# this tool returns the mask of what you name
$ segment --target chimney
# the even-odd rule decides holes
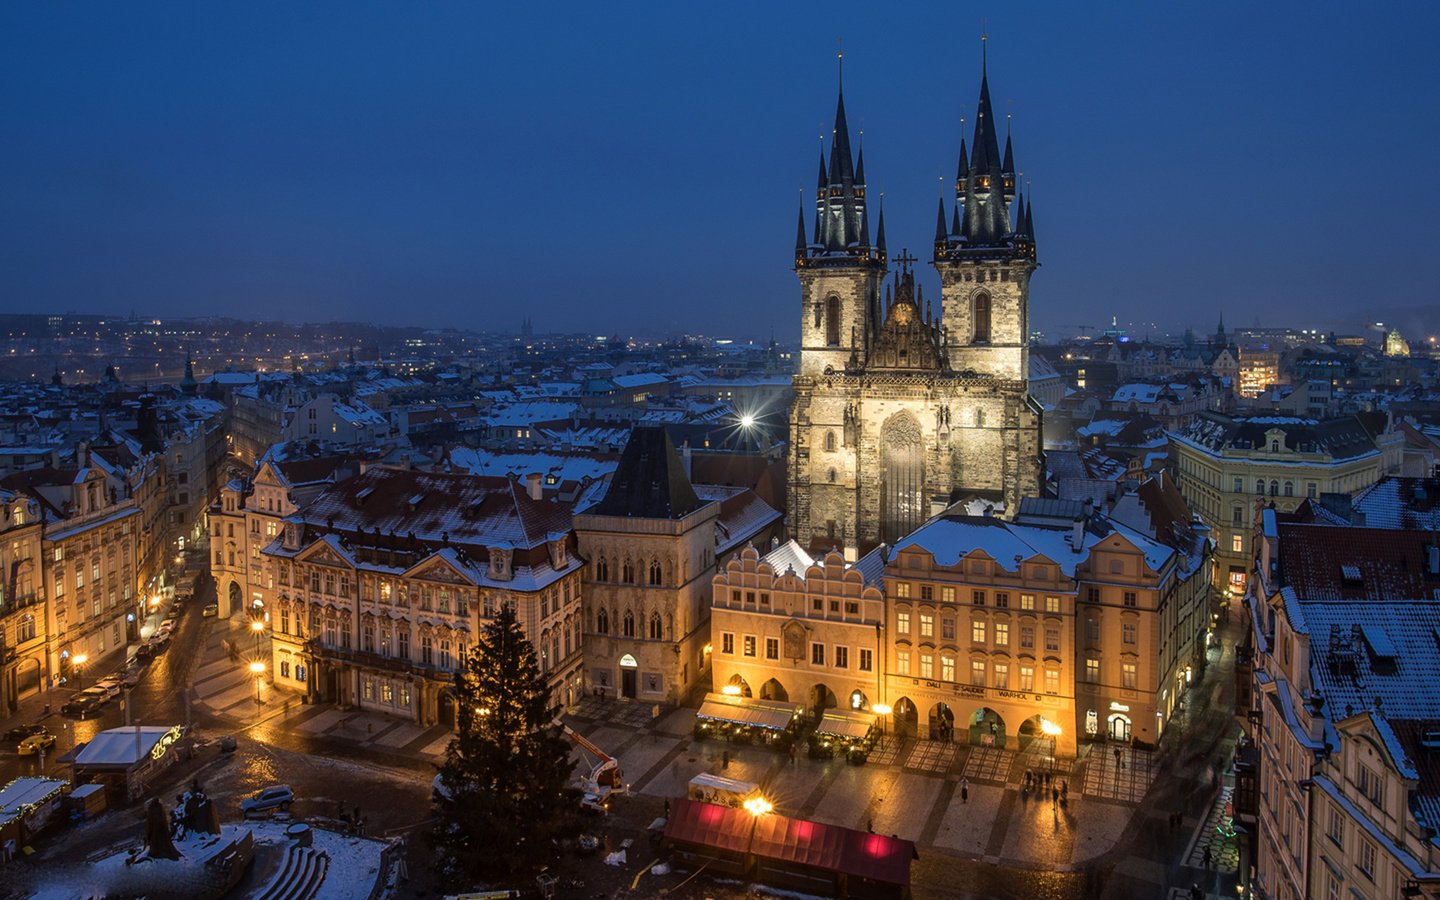
[[[533,500],[539,501],[543,500],[542,475],[539,473],[532,473],[525,476],[527,494]]]
[[[1431,544],[1426,546],[1426,573],[1432,575],[1440,575],[1440,545]]]
[[[1078,553],[1082,552],[1083,548],[1086,517],[1081,516],[1075,519],[1072,524],[1072,531],[1070,537],[1070,541],[1073,552]]]
[[[687,480],[692,479],[692,451],[687,438],[682,445],[682,453],[683,469]]]

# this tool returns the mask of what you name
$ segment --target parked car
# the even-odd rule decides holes
[[[20,742],[17,749],[18,754],[22,756],[33,755],[50,750],[57,742],[56,736],[48,732],[45,732],[29,736]]]
[[[160,625],[160,630],[167,631],[173,631],[176,621],[173,616],[169,616],[162,621]]]
[[[48,732],[46,727],[39,723],[32,723],[14,727],[8,730],[3,736],[5,741],[10,741],[19,742],[31,736]]]
[[[80,692],[71,697],[61,708],[62,714],[83,718],[102,706],[109,699],[108,695],[103,689],[98,691],[92,688]]]
[[[246,815],[263,812],[271,811],[276,809],[287,810],[294,799],[293,790],[287,785],[273,785],[263,789],[251,797],[241,801],[241,812]]]
[[[210,603],[205,606],[202,611],[202,617],[213,617],[218,616],[218,603]]]
[[[98,680],[95,684],[94,688],[105,692],[107,699],[112,699],[118,696],[122,693],[122,685],[120,679],[116,676],[111,675]]]

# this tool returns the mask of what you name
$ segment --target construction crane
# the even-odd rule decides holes
[[[592,742],[567,725],[562,725],[563,733],[580,748],[585,764],[589,765],[589,773],[580,778],[580,785],[585,794],[581,805],[593,810],[604,811],[611,797],[628,794],[628,789],[623,780],[623,773],[617,760],[602,750]]]

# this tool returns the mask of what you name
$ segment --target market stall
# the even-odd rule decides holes
[[[16,856],[47,823],[53,813],[62,803],[67,782],[56,779],[28,776],[15,779],[0,789],[0,863],[8,862]]]
[[[769,745],[785,748],[793,742],[803,713],[802,705],[717,693],[709,693],[696,714],[695,737],[726,740],[737,743],[752,743]]]
[[[178,726],[137,726],[109,729],[95,736],[76,757],[74,763],[76,784],[97,783],[105,785],[109,800],[116,805],[139,799],[151,779],[177,760],[176,745],[184,731]]]
[[[809,739],[811,757],[825,758],[841,755],[858,764],[865,762],[875,743],[877,717],[873,714],[857,710],[832,710],[826,710]]]

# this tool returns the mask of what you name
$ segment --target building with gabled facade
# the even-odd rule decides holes
[[[47,684],[51,671],[48,649],[51,635],[48,628],[42,561],[44,528],[38,501],[24,494],[0,489],[0,714],[13,713],[20,701],[38,692]]]
[[[44,530],[38,577],[44,580],[34,586],[45,596],[47,673],[53,677],[70,677],[75,659],[82,656],[94,661],[125,647],[130,640],[138,638],[138,623],[148,611],[140,594],[138,534],[142,515],[133,498],[124,495],[124,484],[93,464],[74,468],[44,468],[15,473],[0,481],[0,487],[35,500]]]
[[[1155,744],[1165,728],[1170,688],[1158,666],[1163,606],[1179,578],[1188,577],[1174,549],[1072,502],[1043,501],[1023,507],[1016,522],[973,516],[939,516],[899,542],[890,553],[884,572],[887,614],[886,704],[891,705],[895,733],[1023,750],[1046,737],[1045,723],[1060,727],[1051,749],[1061,755],[1074,755],[1079,740]]]
[[[1245,709],[1248,742],[1237,757],[1236,821],[1242,828],[1241,873],[1259,897],[1440,898],[1440,701],[1434,686],[1440,682],[1440,551],[1433,532],[1329,525],[1295,521],[1271,508],[1263,513],[1258,560],[1246,599],[1250,627],[1241,654],[1253,660],[1253,692]]]
[[[223,619],[245,611],[263,619],[274,588],[274,573],[266,569],[262,551],[280,535],[285,518],[294,514],[336,482],[357,474],[362,461],[353,454],[305,453],[298,447],[277,444],[261,458],[251,479],[233,479],[222,487],[209,515],[211,562],[211,573],[216,583],[218,614]]]
[[[511,605],[533,645],[556,702],[569,707],[581,697],[580,612],[582,559],[576,554],[568,507],[544,500],[509,478],[420,472],[374,466],[331,487],[285,519],[281,535],[260,551],[275,584],[265,602],[272,611],[272,671],[277,685],[305,692],[312,702],[326,702],[403,717],[424,725],[454,723],[453,675],[484,625],[502,605]]]
[[[712,680],[716,690],[735,687],[741,696],[799,703],[816,712],[836,707],[867,712],[883,695],[885,599],[881,577],[885,561],[885,548],[877,548],[856,563],[848,563],[837,550],[814,558],[792,540],[763,555],[750,546],[726,563],[712,578],[711,630],[713,643]]]
[[[753,541],[763,544],[779,536],[783,516],[746,488],[692,484],[669,434],[661,427],[634,428],[614,474],[597,501],[578,509],[574,521],[580,554],[588,560],[585,588],[585,661],[588,688],[597,695],[652,704],[679,705],[700,686],[709,687],[711,662],[710,581],[718,563]]]
[[[1029,279],[1036,266],[1032,210],[1019,194],[1010,138],[1001,155],[986,76],[982,76],[973,147],[961,142],[953,220],[947,223],[944,199],[940,202],[932,260],[942,283],[939,309],[926,301],[911,269],[914,258],[902,252],[894,283],[881,298],[889,261],[882,213],[872,240],[863,154],[852,156],[843,98],[838,99],[828,167],[822,154],[812,237],[808,237],[802,204],[793,262],[801,287],[801,350],[790,423],[789,525],[799,543],[808,549],[841,546],[852,561],[882,542],[894,542],[958,500],[980,497],[1012,516],[1022,497],[1038,493],[1041,476],[1041,406],[1029,396]]]

